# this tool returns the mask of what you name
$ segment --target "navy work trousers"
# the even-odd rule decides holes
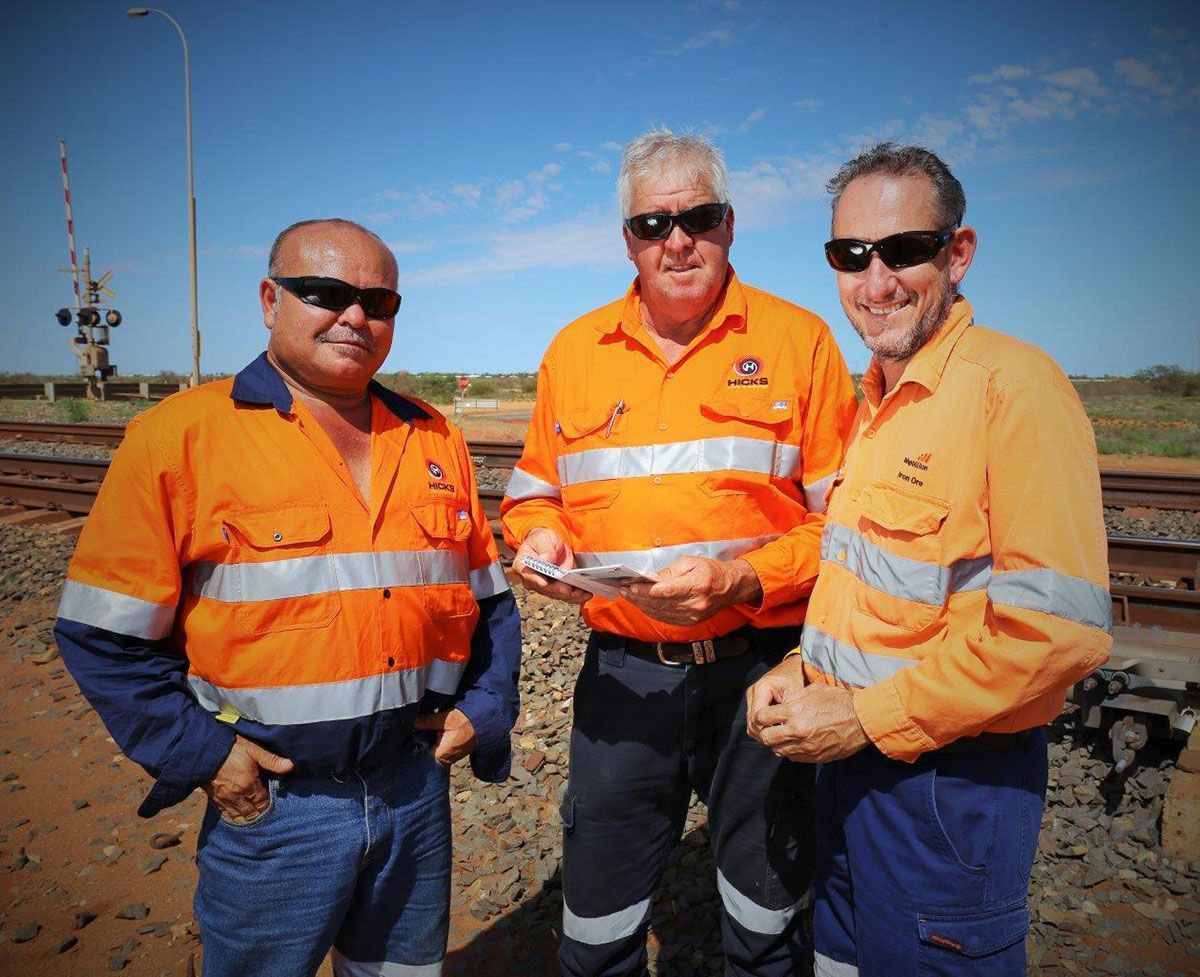
[[[813,858],[812,767],[782,761],[745,734],[745,691],[796,645],[797,630],[755,631],[755,645],[747,653],[702,665],[671,666],[626,651],[623,637],[593,632],[576,685],[568,788],[562,805],[564,920],[559,960],[566,977],[640,977],[647,973],[646,933],[652,896],[673,846],[680,840],[692,790],[708,805],[709,830],[723,907],[722,938],[727,974],[736,977],[789,977],[807,970],[805,912],[810,903]]]
[[[1025,938],[1028,928],[1027,886],[1039,835],[1047,781],[1047,753],[1045,733],[1038,728],[1005,748],[974,752],[934,751],[909,764],[889,759],[872,746],[847,759],[822,765],[817,772],[817,870],[814,917],[817,977],[977,977],[1017,977],[1026,973]]]

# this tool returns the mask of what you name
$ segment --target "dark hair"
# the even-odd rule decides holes
[[[847,186],[858,177],[880,173],[892,176],[925,175],[932,185],[938,211],[937,218],[941,228],[962,222],[965,215],[966,197],[961,184],[941,158],[923,147],[915,145],[901,146],[888,141],[876,145],[845,163],[826,184],[826,189],[832,196],[832,208],[834,212]]]
[[[274,278],[282,272],[279,266],[280,253],[287,238],[294,232],[303,228],[316,225],[333,225],[355,229],[375,240],[391,259],[394,267],[396,263],[393,253],[386,243],[376,234],[357,222],[342,218],[319,218],[299,221],[288,226],[277,235],[269,251],[268,264],[268,276]]]

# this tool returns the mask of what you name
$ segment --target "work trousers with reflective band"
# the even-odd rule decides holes
[[[416,743],[385,767],[363,770],[346,778],[291,776],[269,781],[271,806],[260,818],[244,826],[227,823],[210,802],[200,835],[195,910],[204,946],[203,977],[303,977],[315,974],[330,949],[337,977],[436,977],[441,974],[448,939],[451,844],[447,771],[422,744]]]
[[[560,963],[567,977],[638,977],[647,973],[646,935],[652,896],[671,850],[682,834],[692,790],[708,805],[709,830],[723,907],[722,937],[728,975],[736,977],[786,977],[804,971],[808,949],[806,912],[811,900],[812,852],[812,768],[782,761],[745,733],[745,690],[796,645],[795,631],[761,631],[755,647],[741,655],[707,664],[673,667],[625,652],[623,638],[593,632],[576,686],[568,789],[562,805],[564,918]]]
[[[890,760],[870,745],[855,756],[817,768],[817,871],[814,914],[815,970],[817,977],[938,977],[942,975],[979,975],[1017,977],[1026,973],[1027,887],[1039,833],[1047,781],[1046,735],[1038,728],[1007,748],[976,752],[933,751],[911,764]]]

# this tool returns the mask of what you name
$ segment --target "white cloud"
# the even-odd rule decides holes
[[[983,85],[992,84],[998,81],[1009,81],[1029,77],[1032,73],[1029,68],[1018,65],[1002,65],[995,68],[991,73],[974,75],[968,79],[969,83]]]
[[[471,184],[455,184],[451,186],[450,193],[454,196],[460,199],[467,205],[473,207],[478,206],[483,196],[484,190],[483,184],[479,183],[473,183]]]
[[[408,286],[444,285],[493,277],[508,276],[532,269],[577,267],[602,268],[620,267],[626,260],[618,222],[613,214],[596,209],[571,221],[545,226],[508,230],[489,235],[486,253],[480,256],[412,270],[404,276]]]
[[[750,112],[737,127],[739,132],[747,132],[759,123],[766,116],[767,112],[766,108],[759,108]]]
[[[426,250],[433,245],[428,241],[398,240],[385,242],[390,250],[395,254],[411,254]]]
[[[493,202],[498,207],[505,207],[521,197],[525,191],[525,184],[519,180],[511,180],[500,184],[495,193]]]
[[[697,34],[685,40],[679,48],[680,52],[697,50],[712,45],[725,45],[735,41],[736,37],[733,31],[726,27],[710,29]]]
[[[820,100],[810,97],[805,97],[792,102],[792,107],[799,112],[807,114],[814,113],[825,104]]]
[[[1161,96],[1169,96],[1175,94],[1178,85],[1165,82],[1160,72],[1145,62],[1132,58],[1125,58],[1115,62],[1114,68],[1127,84],[1135,88],[1147,90]]]
[[[624,146],[620,143],[613,141],[607,141],[602,144],[601,148],[611,152],[621,152],[624,150]]]
[[[565,141],[558,142],[553,145],[553,150],[557,152],[569,152],[572,148],[572,143]]]
[[[606,174],[610,172],[612,168],[611,164],[604,160],[595,160],[589,167],[590,171],[602,174]]]

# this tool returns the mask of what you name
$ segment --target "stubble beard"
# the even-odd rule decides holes
[[[887,331],[876,336],[868,336],[853,319],[852,324],[868,350],[881,360],[906,361],[916,354],[942,326],[948,317],[956,297],[956,290],[949,285],[942,293],[938,301],[927,309],[912,326],[902,331]]]

